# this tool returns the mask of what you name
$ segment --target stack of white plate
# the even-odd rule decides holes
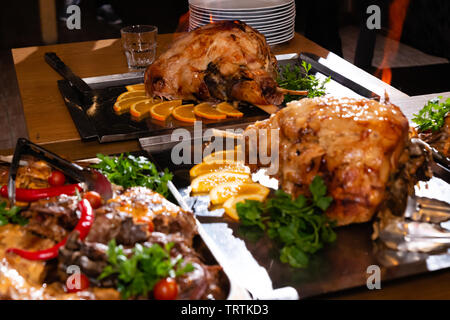
[[[193,30],[203,25],[213,22],[224,20],[238,20],[243,21],[263,34],[266,38],[269,45],[273,45],[283,43],[293,38],[295,33],[295,19],[296,13],[295,4],[295,0],[189,0],[190,12],[190,22],[189,29]]]

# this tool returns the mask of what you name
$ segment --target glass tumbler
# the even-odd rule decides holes
[[[146,25],[134,25],[132,26],[128,26],[121,29],[121,38],[129,69],[134,70],[140,70],[144,69],[154,61],[155,59],[157,43],[157,35],[158,29],[156,26]]]

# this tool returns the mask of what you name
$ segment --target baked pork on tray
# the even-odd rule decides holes
[[[407,195],[411,193],[416,180],[416,174],[429,157],[417,146],[410,142],[408,120],[398,107],[389,103],[383,104],[374,100],[362,99],[313,98],[292,102],[268,119],[249,126],[245,131],[249,136],[251,131],[265,129],[268,135],[268,154],[271,150],[270,141],[271,128],[279,135],[279,164],[277,172],[273,176],[278,179],[280,188],[295,197],[301,194],[309,194],[308,186],[317,174],[323,178],[330,194],[334,200],[331,207],[327,210],[327,215],[339,225],[345,225],[370,221],[376,212],[392,198],[399,204],[393,206],[399,208],[404,207]],[[253,171],[262,165],[251,165]],[[427,176],[432,174],[425,168]]]

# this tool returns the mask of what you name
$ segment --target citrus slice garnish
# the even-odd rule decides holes
[[[232,197],[225,201],[224,205],[223,203],[223,208],[225,209],[225,213],[231,218],[234,220],[239,221],[239,217],[236,208],[236,204],[240,202],[244,202],[246,200],[254,200],[262,202],[266,198],[262,196],[257,194],[246,194],[244,195],[240,195]]]
[[[171,101],[167,101],[161,102],[152,106],[150,110],[150,114],[154,119],[162,121],[165,121],[170,114],[171,114],[174,108],[179,106],[182,104],[182,100],[173,100]]]
[[[235,117],[242,117],[244,114],[230,104],[226,102],[222,102],[216,106],[216,110],[220,112],[225,114],[226,116]]]
[[[143,90],[138,90],[140,91],[127,91],[119,95],[116,101],[118,101],[140,96],[147,97],[146,94],[147,93]]]
[[[161,99],[157,98],[152,99],[139,101],[135,103],[132,104],[130,108],[130,114],[137,120],[141,120],[148,117],[150,114],[150,109],[155,105],[161,102]]]
[[[139,84],[127,85],[126,88],[128,91],[145,91],[145,87],[144,83],[140,83]]]
[[[187,122],[195,122],[197,119],[194,113],[193,108],[194,110],[193,104],[190,104],[186,105],[182,105],[177,107],[172,110],[172,116],[176,119],[180,121]]]
[[[230,183],[222,184],[215,187],[210,191],[209,196],[211,203],[214,205],[222,204],[230,198],[234,196],[245,195],[251,194],[260,196],[264,199],[266,198],[270,191],[267,187],[257,183],[232,182]]]
[[[114,111],[119,115],[129,111],[132,105],[135,103],[142,101],[152,101],[152,98],[149,98],[145,96],[137,96],[131,98],[119,100],[114,104]]]
[[[245,166],[243,162],[239,162],[226,160],[217,160],[212,162],[203,162],[194,166],[190,171],[190,178],[194,178],[203,174],[213,172],[224,171],[228,172],[245,173],[250,173],[249,167]]]
[[[250,174],[246,173],[222,172],[212,172],[205,174],[201,175],[192,180],[191,185],[192,191],[196,193],[203,193],[208,192],[216,186],[220,184],[231,182],[251,182],[251,178]]]
[[[220,112],[215,109],[212,105],[212,104],[205,102],[206,103],[201,103],[195,106],[194,109],[194,114],[198,116],[203,118],[217,120],[224,119],[226,118],[226,114]]]
[[[213,162],[219,160],[236,161],[241,162],[245,159],[243,159],[243,155],[242,153],[235,150],[223,150],[215,152],[214,152],[210,154],[203,158],[203,162]]]

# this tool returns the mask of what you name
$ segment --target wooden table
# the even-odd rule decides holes
[[[56,83],[61,77],[44,62],[44,53],[50,51],[56,52],[61,59],[80,77],[88,77],[128,72],[125,56],[122,51],[120,38],[96,41],[16,49],[12,51],[29,137],[32,141],[73,159],[77,159],[94,156],[98,152],[109,154],[126,151],[134,151],[139,149],[138,141],[130,141],[115,143],[101,144],[95,141],[89,142],[82,142],[74,124],[59,92]],[[322,57],[328,57],[334,67],[340,72],[356,82],[362,83],[369,89],[382,96],[386,90],[393,99],[404,98],[408,96],[324,49],[297,33],[292,41],[286,44],[277,46],[273,48],[274,54],[295,53],[305,51],[314,53]],[[175,35],[165,34],[158,37],[158,54],[166,50]],[[2,152],[9,153],[10,149]]]
[[[13,49],[12,53],[22,100],[24,114],[29,137],[33,141],[74,160],[94,156],[98,151],[107,154],[139,150],[138,141],[131,141],[103,144],[96,142],[82,142],[60,95],[56,82],[61,77],[45,63],[43,58],[44,52],[55,51],[80,77],[87,77],[128,72],[126,62],[119,39],[111,39],[98,41]],[[387,92],[393,102],[397,104],[410,114],[417,111],[431,95],[426,97],[411,97],[399,91],[324,49],[297,33],[294,39],[286,44],[273,48],[274,54],[295,53],[303,51],[311,52],[327,59],[334,69],[349,78],[382,96]],[[443,299],[450,299],[450,271],[438,272],[382,284],[382,290],[369,291],[366,287],[327,296],[327,298],[352,299],[424,299],[428,298]],[[175,35],[159,35],[157,55],[164,51]],[[12,150],[0,150],[0,154],[11,154]],[[447,97],[450,93],[445,93]]]

